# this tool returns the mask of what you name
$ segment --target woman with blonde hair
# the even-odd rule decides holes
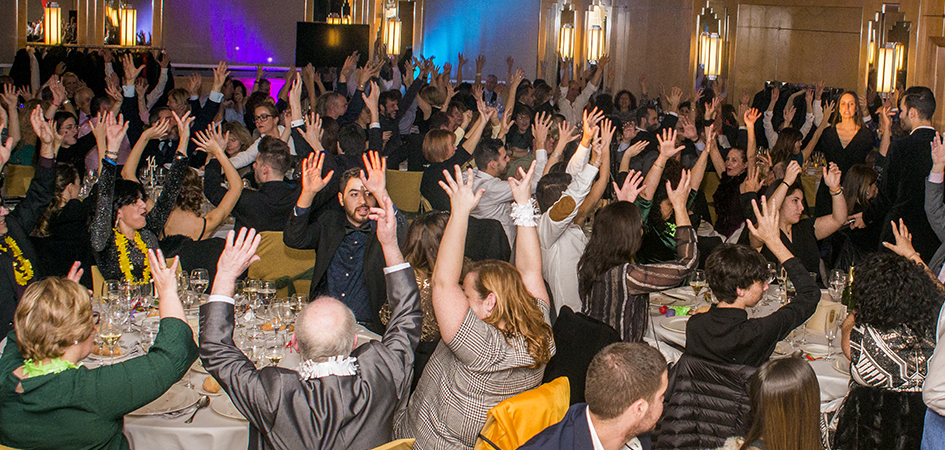
[[[463,250],[469,215],[481,198],[483,190],[474,193],[472,173],[464,182],[459,166],[455,166],[455,178],[445,173],[445,182],[439,182],[450,197],[452,211],[442,239],[433,273],[433,306],[442,339],[435,351],[406,409],[395,418],[395,438],[416,437],[415,449],[463,448],[472,449],[489,410],[501,401],[539,385],[546,365],[555,352],[549,317],[549,303],[541,272],[541,258],[534,204],[530,196],[531,179],[534,173],[534,162],[521,181],[509,179],[515,201],[512,214],[518,229],[515,266],[502,261],[488,260],[472,264],[459,285],[463,269]]]
[[[168,268],[162,253],[151,250],[148,254],[157,291],[159,295],[160,330],[148,354],[121,363],[88,369],[80,362],[91,353],[96,332],[91,302],[86,289],[75,282],[83,272],[75,264],[67,279],[53,277],[34,283],[27,288],[15,312],[15,331],[10,333],[0,361],[0,392],[4,399],[0,404],[0,444],[17,448],[100,449],[129,449],[129,444],[122,432],[124,416],[158,398],[184,375],[198,355],[190,325],[185,321],[183,308],[178,297],[176,279],[177,261]]]
[[[476,99],[479,107],[479,117],[465,137],[460,146],[455,145],[456,134],[441,128],[430,130],[424,137],[422,149],[423,155],[430,163],[423,173],[420,189],[423,196],[430,204],[433,210],[442,211],[447,211],[451,208],[449,198],[440,187],[440,183],[445,183],[443,173],[457,165],[462,166],[472,159],[472,155],[480,141],[483,132],[491,116],[495,112],[494,108],[487,108],[481,99]]]
[[[241,152],[246,150],[254,141],[250,132],[243,124],[236,122],[227,122],[222,125],[222,134],[228,134],[225,147],[226,153],[229,158]]]

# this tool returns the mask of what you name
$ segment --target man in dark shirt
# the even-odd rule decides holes
[[[253,228],[259,231],[281,231],[285,228],[287,219],[291,214],[294,203],[299,194],[299,187],[295,184],[284,181],[284,177],[291,164],[291,158],[287,144],[278,138],[264,137],[259,142],[259,153],[253,165],[254,173],[259,190],[244,189],[232,212],[235,219],[235,228]],[[205,169],[204,192],[209,201],[216,206],[221,202],[227,191],[223,184],[222,169],[218,161],[214,160],[207,164]]]
[[[376,152],[370,152],[364,156],[365,173],[356,168],[347,170],[341,177],[338,200],[344,209],[344,213],[331,209],[315,218],[311,210],[313,198],[326,186],[332,175],[321,176],[324,156],[311,155],[303,162],[301,192],[285,227],[284,241],[289,247],[301,249],[317,249],[310,294],[310,298],[330,296],[339,300],[351,309],[359,323],[378,333],[384,332],[378,314],[386,298],[386,288],[383,274],[384,256],[376,235],[376,221],[369,219],[370,207],[376,207],[379,199],[389,198],[386,189],[386,164]],[[398,210],[397,215],[398,233],[402,241],[406,234],[407,222]]]
[[[792,302],[765,317],[749,319],[745,308],[757,305],[768,287],[767,280],[769,276],[764,256],[748,247],[737,245],[722,245],[709,256],[706,265],[707,281],[719,303],[705,313],[692,316],[687,325],[685,354],[712,361],[758,367],[770,358],[778,342],[807,320],[816,310],[821,294],[806,268],[787,248],[780,239],[778,211],[769,211],[762,197],[762,212],[753,201],[756,220],[747,224],[750,231],[763,242],[782,264],[795,287],[796,294]]]

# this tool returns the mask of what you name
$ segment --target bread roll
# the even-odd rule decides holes
[[[218,393],[222,387],[220,385],[211,375],[204,380],[203,385],[203,389],[208,392],[213,393]]]

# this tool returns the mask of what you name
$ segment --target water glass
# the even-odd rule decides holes
[[[205,269],[198,268],[191,271],[189,280],[192,291],[193,290],[197,293],[202,295],[205,291],[209,284],[209,272]]]
[[[160,324],[159,320],[151,320],[143,323],[141,329],[141,344],[145,351],[149,351],[149,350],[153,344],[156,337],[159,332]]]
[[[277,332],[270,336],[266,340],[266,344],[264,356],[269,361],[269,365],[273,366],[277,366],[278,364],[286,354],[286,343],[285,334],[281,332]]]

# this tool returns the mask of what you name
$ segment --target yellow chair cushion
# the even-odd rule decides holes
[[[6,192],[6,196],[11,197],[23,197],[27,191],[35,172],[33,166],[15,165],[10,164],[6,166],[6,170],[4,186]]]
[[[387,170],[386,174],[388,194],[396,207],[401,211],[407,213],[416,213],[420,211],[421,199],[420,186],[423,174],[423,172],[413,172],[394,170]]]
[[[415,443],[415,439],[401,439],[399,440],[393,441],[374,448],[373,450],[412,450]]]
[[[283,276],[294,277],[314,266],[315,250],[300,250],[289,248],[283,243],[283,232],[267,231],[260,233],[261,240],[257,253],[261,260],[251,265],[248,270],[248,277],[273,281]],[[310,279],[293,281],[297,293],[307,294],[311,283]],[[287,288],[282,288],[277,291],[277,297],[287,297]]]
[[[560,377],[550,382],[543,384],[534,389],[522,393],[505,400],[489,410],[486,423],[483,428],[481,435],[502,449],[514,449],[524,444],[530,439],[549,426],[561,421],[564,417],[570,405],[570,387],[567,377]],[[493,448],[486,443],[482,439],[478,439],[475,448],[476,450]]]

